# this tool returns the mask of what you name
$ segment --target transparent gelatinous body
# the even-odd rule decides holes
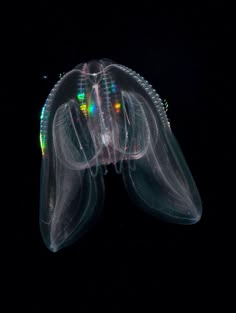
[[[42,110],[40,130],[40,139],[42,151],[42,156],[40,206],[40,222],[41,232],[48,249],[56,251],[77,239],[86,231],[98,214],[103,205],[104,191],[103,174],[106,170],[106,164],[114,164],[116,172],[122,174],[126,189],[135,203],[150,213],[171,222],[182,224],[194,224],[200,219],[202,210],[200,196],[188,167],[170,127],[162,100],[148,82],[138,74],[126,67],[105,59],[91,61],[77,66],[61,78],[51,91]]]

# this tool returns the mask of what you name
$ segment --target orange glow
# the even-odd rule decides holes
[[[121,106],[121,104],[120,103],[116,103],[114,106],[115,109],[119,110]]]

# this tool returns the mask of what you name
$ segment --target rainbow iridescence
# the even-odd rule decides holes
[[[87,96],[85,92],[79,92],[76,97],[79,103],[80,110],[81,110],[86,118],[89,116],[94,116],[94,115],[96,111],[96,104],[93,102],[88,103],[87,99],[89,98],[88,95]],[[114,106],[113,104],[116,113],[119,113],[121,108],[121,104],[119,102],[115,102]],[[116,84],[113,81],[110,85],[112,94],[113,92],[114,94],[117,90]]]
[[[79,64],[64,75],[60,75],[60,79],[54,86],[50,92],[41,113],[40,124],[40,143],[43,155],[42,159],[40,183],[40,230],[45,244],[51,251],[55,252],[81,238],[96,222],[101,216],[101,211],[105,198],[105,189],[113,180],[113,173],[121,174],[124,186],[134,205],[141,208],[151,215],[168,222],[179,224],[194,224],[200,220],[202,212],[201,200],[195,183],[176,139],[170,127],[166,112],[168,105],[167,101],[163,102],[158,94],[144,77],[127,67],[107,59],[101,59]],[[105,185],[104,180],[109,168],[113,167],[112,177]],[[116,202],[115,193],[112,198],[112,203]]]
[[[46,104],[45,104],[42,109],[40,119],[40,144],[43,158],[45,156],[46,144],[46,133],[44,128],[46,119],[47,119],[47,115],[45,111]]]
[[[86,118],[91,117],[93,117],[96,112],[96,104],[91,100],[92,99],[88,100],[89,98],[88,94],[87,96],[85,91],[82,87],[76,97],[79,104],[79,108],[83,113]],[[45,153],[47,145],[47,140],[45,126],[46,121],[48,117],[45,111],[46,105],[47,104],[45,104],[42,109],[40,119],[40,135],[39,137],[42,154],[43,158],[45,155]],[[110,81],[109,84],[109,93],[116,94],[117,90],[117,85],[113,82],[115,81]],[[114,100],[114,102],[113,107],[116,113],[120,113],[121,109],[121,104],[118,100]]]
[[[86,103],[82,103],[80,106],[80,109],[86,117],[91,116],[93,116],[95,112],[96,108],[96,107],[94,103],[90,103],[87,105]]]

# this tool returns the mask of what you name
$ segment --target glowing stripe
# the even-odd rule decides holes
[[[42,130],[43,124],[46,118],[47,119],[48,117],[46,113],[45,115],[45,110],[46,104],[45,104],[42,109],[40,119],[41,128],[40,133],[40,143],[42,154],[43,157],[45,155],[46,145],[46,135],[43,135],[43,131]]]
[[[42,154],[43,157],[45,155],[46,145],[46,140],[45,136],[43,136],[40,132],[40,143]]]

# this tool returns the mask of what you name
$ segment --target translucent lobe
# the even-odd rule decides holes
[[[200,218],[202,210],[200,196],[191,174],[177,142],[171,130],[165,111],[166,106],[152,87],[137,73],[121,65],[116,64],[109,60],[94,60],[87,63],[80,64],[71,71],[63,76],[54,87],[49,95],[41,114],[40,135],[42,154],[40,219],[42,236],[49,249],[56,251],[80,237],[87,229],[102,206],[104,195],[104,189],[102,173],[100,166],[113,163],[117,173],[122,173],[127,190],[136,204],[152,214],[171,222],[186,224],[196,223]]]
[[[122,83],[139,92],[126,92],[126,97],[129,102],[128,108],[133,108],[140,119],[132,130],[134,133],[138,128],[138,133],[131,137],[140,144],[134,144],[133,147],[143,147],[144,149],[136,149],[137,152],[145,151],[135,162],[135,170],[130,166],[123,171],[123,176],[126,187],[129,193],[138,206],[142,207],[152,214],[171,222],[186,224],[196,223],[200,219],[202,211],[201,201],[198,191],[186,162],[177,142],[169,126],[163,104],[147,82],[142,80],[137,74],[131,71],[128,75],[131,75],[129,85],[123,78]],[[138,107],[142,107],[142,113],[137,110]],[[140,102],[141,106],[137,106]],[[145,125],[145,120],[148,121]],[[130,124],[133,126],[134,122]]]
[[[77,239],[87,230],[98,214],[103,202],[104,190],[103,179],[100,172],[96,177],[90,175],[89,170],[79,171],[75,171],[64,167],[58,159],[54,160],[55,162],[54,167],[49,163],[49,159],[43,159],[41,174],[43,178],[41,181],[40,226],[41,232],[45,243],[50,250],[55,252]]]

